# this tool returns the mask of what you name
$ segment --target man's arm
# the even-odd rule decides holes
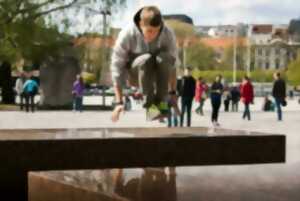
[[[116,102],[122,102],[122,96],[123,98],[122,91],[122,84],[124,84],[125,80],[124,73],[125,75],[125,67],[127,64],[129,57],[128,53],[130,48],[129,42],[130,40],[130,35],[129,33],[126,29],[121,31],[118,37],[115,45],[113,51],[111,60],[112,60],[110,67],[111,72],[112,76],[112,80],[114,84],[114,87]]]
[[[122,89],[122,85],[124,82],[125,77],[124,76],[124,72],[126,64],[128,61],[128,52],[130,48],[129,41],[130,35],[125,31],[127,30],[122,30],[119,35],[112,53],[112,62],[110,67],[112,75],[112,80],[114,84],[114,88],[116,103],[118,103],[113,110],[111,119],[114,122],[118,121],[119,119],[120,114],[124,111],[124,107],[122,103],[123,98]]]
[[[117,103],[122,103],[123,98],[122,87],[117,84],[114,86],[115,96],[115,98]]]

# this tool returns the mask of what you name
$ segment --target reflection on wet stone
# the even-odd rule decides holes
[[[155,201],[159,200],[172,201],[176,201],[176,177],[175,168],[170,167],[168,174],[165,172],[165,168],[143,168],[143,172],[141,176],[133,178],[125,182],[124,174],[122,169],[119,170],[116,179],[116,183],[115,192],[120,195],[125,197],[133,201]]]
[[[30,188],[30,194],[29,196],[31,201],[39,201],[37,194],[41,193],[41,194],[45,195],[53,193],[52,189],[56,189],[55,185],[43,186],[44,190],[38,192],[33,190],[36,185],[40,185],[44,182],[38,183],[35,178],[41,177],[45,180],[52,180],[58,183],[61,183],[65,185],[71,186],[75,189],[80,188],[84,189],[90,192],[102,193],[107,195],[113,199],[116,197],[125,198],[131,201],[155,201],[159,200],[170,201],[177,201],[176,176],[176,172],[174,167],[169,167],[167,168],[153,168],[131,169],[115,169],[95,170],[91,171],[87,170],[83,171],[55,171],[47,172],[31,173]],[[73,198],[74,197],[61,189],[61,191],[56,192],[56,198],[65,197]],[[48,200],[44,196],[44,200]],[[89,199],[84,201],[90,201]]]

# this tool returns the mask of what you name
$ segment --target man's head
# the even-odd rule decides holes
[[[143,8],[140,14],[140,19],[139,26],[143,34],[145,42],[147,42],[148,43],[153,41],[159,34],[162,24],[162,17],[160,12],[158,8],[154,6],[147,6]]]
[[[222,78],[222,75],[218,74],[215,79],[216,82],[221,82]]]
[[[280,72],[275,72],[273,75],[274,79],[276,80],[280,78]]]
[[[250,81],[250,79],[246,74],[243,78],[243,81],[246,82]]]
[[[186,76],[190,76],[192,72],[192,68],[190,67],[185,67],[184,70],[184,75]]]

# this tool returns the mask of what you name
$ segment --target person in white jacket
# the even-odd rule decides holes
[[[17,78],[15,85],[15,89],[16,93],[19,98],[20,105],[20,109],[23,110],[24,102],[25,97],[23,91],[23,86],[26,80],[25,75],[22,71],[20,74],[20,76],[21,77]]]
[[[112,120],[117,121],[121,112],[124,110],[122,88],[126,86],[126,81],[132,86],[138,87],[140,92],[146,97],[144,107],[148,111],[153,107],[158,109],[158,116],[167,111],[168,92],[172,91],[176,91],[176,64],[178,64],[178,53],[176,45],[176,41],[174,32],[164,24],[161,14],[158,8],[154,6],[147,6],[142,8],[135,14],[133,24],[122,30],[119,35],[115,44],[112,55],[111,67],[112,78],[114,85],[116,104],[115,108],[112,114]]]

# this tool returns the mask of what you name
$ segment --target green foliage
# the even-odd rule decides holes
[[[292,85],[296,86],[300,85],[300,56],[299,53],[297,59],[289,64],[287,72],[287,76],[288,80]]]
[[[213,49],[204,45],[203,43],[196,43],[186,48],[186,57],[187,65],[189,66],[193,66],[200,70],[208,70],[212,69],[216,66],[215,53]]]
[[[95,74],[86,72],[85,72],[83,73],[82,74],[82,78],[83,76],[84,83],[89,84],[95,83],[96,82],[96,78]]]
[[[193,26],[190,24],[186,23],[176,20],[165,20],[165,23],[174,30],[175,34],[177,38],[183,39],[195,36],[196,34],[196,33]]]
[[[105,8],[112,11],[125,4],[126,0],[52,0],[43,1],[37,0],[14,0],[10,1],[6,0],[0,0],[0,60],[7,60],[13,63],[21,58],[31,61],[38,62],[48,56],[56,56],[60,51],[60,50],[67,46],[71,39],[66,33],[66,31],[75,24],[80,22],[75,20],[79,12],[83,12],[86,14],[85,25],[89,20],[90,22],[95,14],[90,8]],[[65,32],[61,34],[61,28]]]
[[[109,55],[108,48],[105,49],[105,52],[103,47],[99,47],[97,48],[91,47],[87,44],[83,44],[78,47],[77,47],[79,54],[79,58],[80,66],[83,66],[85,71],[89,73],[91,73],[95,75],[95,79],[98,83],[100,80],[101,76],[101,72],[103,65],[105,65],[103,61],[104,57],[103,55],[105,54]]]
[[[229,70],[233,68],[233,64],[234,50],[232,45],[224,50],[224,54],[222,59],[221,57],[221,62],[219,66],[221,69],[225,70]],[[236,61],[237,70],[244,70],[245,68],[246,62],[245,64],[246,52],[246,47],[241,45],[242,44],[237,44],[237,48]]]
[[[233,81],[233,71],[227,70],[208,70],[204,71],[196,70],[196,68],[193,72],[193,77],[196,79],[200,77],[200,76],[206,80],[208,82],[212,82],[214,81],[216,76],[221,74],[226,81],[226,82],[230,82],[229,83]],[[250,77],[253,82],[272,82],[273,80],[273,73],[276,71],[272,70],[267,71],[265,70],[254,70],[256,71],[252,71]],[[241,82],[243,77],[244,75],[245,77],[246,73],[245,71],[238,71],[236,72],[237,82]],[[281,73],[284,75],[284,72]]]

